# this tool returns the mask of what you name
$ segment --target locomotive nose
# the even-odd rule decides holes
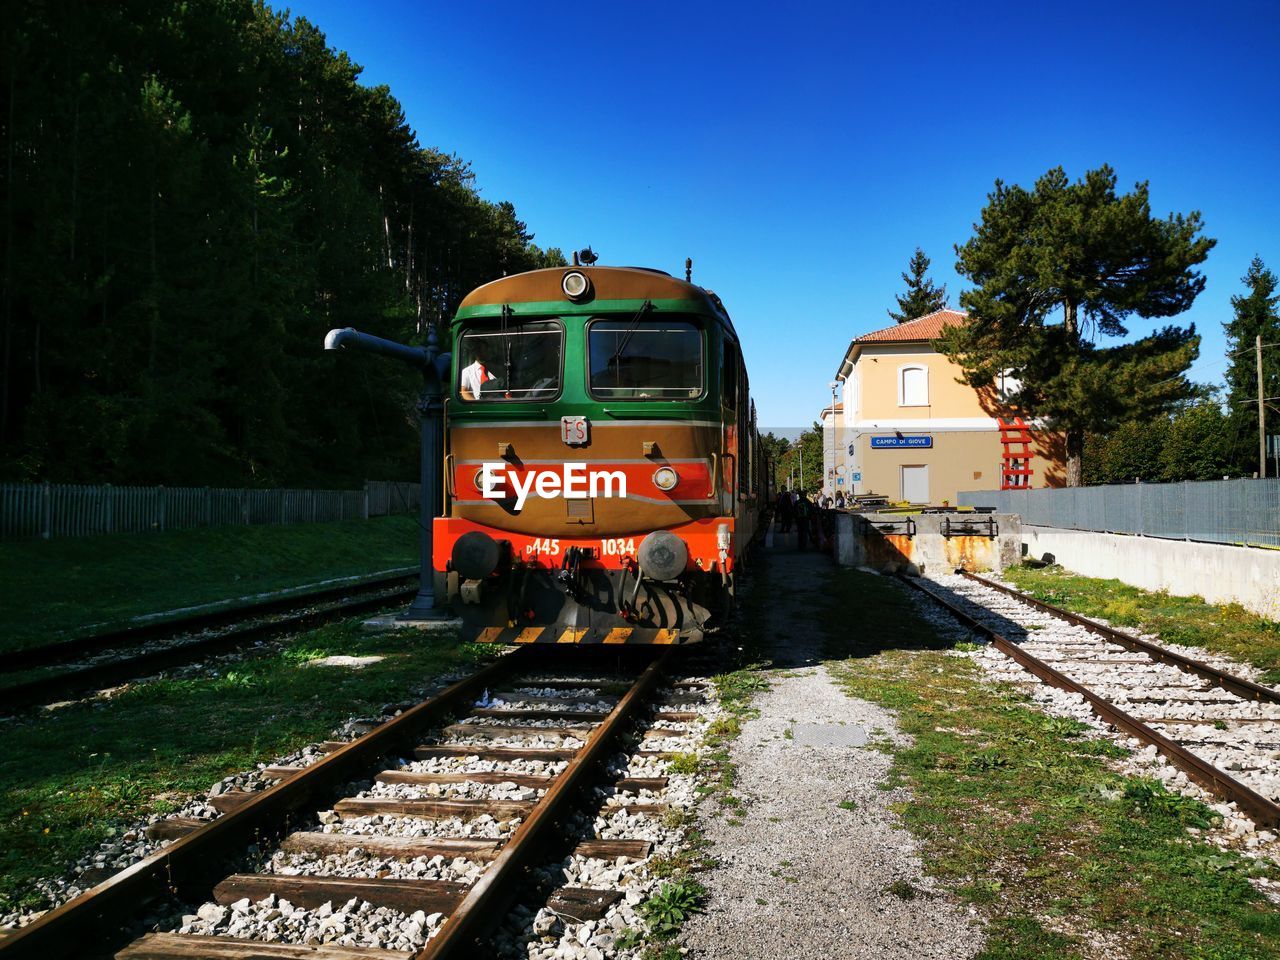
[[[638,550],[638,558],[642,573],[658,581],[674,581],[685,571],[689,556],[687,546],[681,538],[667,530],[657,530],[647,535],[642,541]]]
[[[462,534],[455,542],[451,553],[452,567],[465,580],[485,580],[497,567],[502,554],[499,542],[481,531],[472,530]]]

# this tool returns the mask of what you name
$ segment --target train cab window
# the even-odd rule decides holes
[[[462,401],[509,401],[554,399],[559,393],[562,364],[562,327],[555,321],[510,321],[502,326],[477,327],[465,331],[459,341],[460,363],[458,394]]]
[[[624,320],[597,320],[590,325],[588,335],[590,389],[593,396],[603,399],[690,399],[699,397],[703,391],[703,340],[701,331],[694,323],[672,320],[654,320],[643,322]]]

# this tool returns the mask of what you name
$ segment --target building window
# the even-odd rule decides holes
[[[910,365],[899,368],[899,387],[898,406],[928,406],[928,373],[927,368],[921,365]]]

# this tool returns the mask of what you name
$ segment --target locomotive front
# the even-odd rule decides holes
[[[445,511],[435,522],[433,563],[439,596],[447,595],[471,638],[503,643],[681,643],[699,640],[719,623],[729,602],[736,559],[752,529],[756,496],[751,445],[741,442],[751,430],[745,379],[731,322],[714,294],[656,271],[632,268],[578,267],[534,271],[491,282],[465,298],[452,325],[453,379],[446,407]]]

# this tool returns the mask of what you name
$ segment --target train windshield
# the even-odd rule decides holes
[[[595,397],[606,399],[689,399],[701,396],[703,388],[703,341],[700,329],[691,322],[666,320],[633,321],[629,320],[600,320],[590,324],[589,335],[590,389]]]
[[[462,401],[508,401],[553,399],[559,394],[562,363],[562,327],[555,321],[520,321],[512,319],[500,326],[469,329],[463,333],[459,342],[460,364],[458,391]]]

